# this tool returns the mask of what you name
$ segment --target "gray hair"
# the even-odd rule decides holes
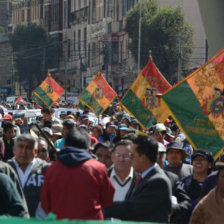
[[[38,145],[37,138],[36,138],[33,136],[29,134],[21,134],[23,135],[19,135],[17,138],[16,136],[15,143],[16,146],[18,142],[22,141],[25,142],[23,141],[30,143],[32,145],[33,149],[37,149],[38,147]]]

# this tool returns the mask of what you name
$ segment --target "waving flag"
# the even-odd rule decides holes
[[[46,105],[50,107],[56,102],[65,91],[51,76],[51,74],[49,73],[46,78],[41,84],[40,86],[33,91],[33,94],[37,96],[36,98],[37,98],[43,102]]]
[[[140,123],[144,128],[150,127],[153,123],[158,122],[164,122],[168,116],[169,112],[165,104],[160,101],[160,98],[162,94],[171,87],[167,81],[162,75],[157,68],[153,62],[151,55],[148,62],[131,86],[122,99],[121,102],[126,111],[133,115]]]
[[[20,96],[19,95],[15,103],[17,104],[17,103],[21,102],[25,104],[26,104],[26,101]]]
[[[206,149],[212,152],[216,160],[216,158],[222,153],[224,146],[224,75],[224,49],[181,82],[179,83],[166,93],[162,97],[171,111],[173,116],[183,132],[184,132],[195,149],[200,148]]]
[[[85,105],[89,107],[95,114],[97,117],[104,112],[113,100],[117,95],[115,91],[114,91],[103,77],[100,71],[96,76],[93,80],[82,93],[79,97],[80,101]]]

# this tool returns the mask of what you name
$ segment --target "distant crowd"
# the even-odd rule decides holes
[[[22,102],[11,107],[5,104],[0,106],[0,111],[2,118],[2,138],[0,138],[0,215],[18,216],[27,218],[33,217],[45,219],[51,211],[59,219],[94,220],[108,220],[112,219],[135,221],[187,224],[223,223],[224,217],[224,155],[215,162],[209,149],[194,149],[170,115],[164,123],[156,123],[144,130],[138,120],[121,110],[119,103],[112,103],[109,107],[96,122],[90,119],[90,111],[87,107],[74,113],[71,105],[56,105],[51,108],[41,108],[36,104],[28,104],[29,109],[41,109],[41,116],[35,117],[35,122],[29,122],[29,118],[15,116],[15,113],[5,113],[8,109],[29,110]],[[55,108],[61,108],[59,116],[55,117]]]

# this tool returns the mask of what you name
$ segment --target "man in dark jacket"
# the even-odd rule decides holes
[[[0,172],[0,215],[4,215],[17,216],[23,217],[26,216],[27,213],[26,208],[23,201],[10,177]]]
[[[140,177],[136,183],[135,187],[125,201],[120,202],[116,202],[111,206],[105,209],[105,215],[108,217],[112,217],[124,220],[144,221],[149,222],[161,222],[168,223],[171,211],[171,185],[169,180],[163,171],[156,162],[158,153],[158,144],[156,140],[152,137],[143,136],[139,136],[134,140],[134,144],[132,148],[133,160],[133,166],[135,171],[141,173]]]
[[[56,154],[58,160],[48,167],[41,193],[41,206],[46,213],[52,212],[57,215],[58,220],[66,218],[71,219],[96,219],[103,220],[103,216],[102,209],[112,204],[113,200],[114,188],[108,176],[105,165],[93,159],[87,151],[89,147],[90,141],[88,134],[84,129],[74,127],[67,135],[65,138],[65,148]]]

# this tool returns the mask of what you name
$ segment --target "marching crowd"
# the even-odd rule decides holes
[[[171,116],[163,123],[157,123],[148,129],[143,130],[137,120],[126,113],[121,111],[116,104],[112,104],[103,114],[100,122],[93,124],[89,117],[89,111],[86,107],[82,114],[78,112],[74,114],[70,111],[61,111],[60,117],[55,117],[53,108],[41,108],[41,117],[36,118],[37,126],[30,126],[27,120],[19,118],[14,119],[12,114],[2,114],[2,124],[3,134],[0,144],[0,215],[6,215],[26,217],[46,218],[50,212],[55,213],[58,219],[94,220],[115,219],[121,220],[186,224],[223,223],[224,217],[224,157],[220,156],[219,160],[215,162],[210,151],[203,149],[193,149]]]

